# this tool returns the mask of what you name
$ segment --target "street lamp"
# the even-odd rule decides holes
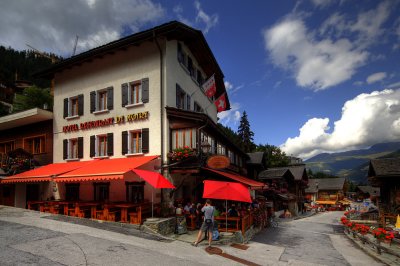
[[[203,154],[208,154],[210,152],[211,146],[207,141],[203,140],[201,143],[201,147]]]

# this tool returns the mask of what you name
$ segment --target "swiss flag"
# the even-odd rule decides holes
[[[203,90],[204,90],[206,95],[210,98],[215,95],[216,91],[216,85],[214,75],[212,75],[202,86]]]
[[[217,112],[221,112],[226,110],[226,95],[224,92],[222,95],[218,97],[216,101],[214,102],[217,108]]]

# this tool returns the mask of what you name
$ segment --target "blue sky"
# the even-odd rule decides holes
[[[258,144],[271,144],[279,146],[288,154],[308,158],[321,152],[333,152],[367,147],[378,142],[400,141],[400,1],[311,0],[295,1],[177,1],[126,0],[116,1],[77,0],[71,1],[8,1],[0,2],[0,44],[18,49],[27,49],[26,42],[40,50],[61,54],[67,57],[71,55],[75,36],[79,35],[77,53],[81,52],[122,37],[172,20],[178,20],[202,31],[224,73],[232,110],[220,114],[220,122],[236,130],[243,110],[247,112],[251,127],[255,134],[254,141]]]

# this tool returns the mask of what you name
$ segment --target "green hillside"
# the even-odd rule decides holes
[[[367,184],[367,173],[370,159],[400,157],[400,142],[394,142],[392,143],[383,143],[374,145],[368,149],[349,151],[345,152],[328,154],[326,153],[318,155],[305,161],[307,168],[310,168],[314,172],[323,172],[329,174],[347,178],[356,183]]]

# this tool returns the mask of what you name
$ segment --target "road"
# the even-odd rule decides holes
[[[203,247],[193,247],[188,243],[171,239],[163,239],[136,231],[123,229],[104,223],[91,222],[91,226],[70,222],[59,221],[52,215],[22,209],[0,206],[0,265],[219,265],[243,265],[226,257],[208,254]],[[278,228],[270,228],[257,235],[248,245],[248,250],[243,250],[227,246],[217,246],[227,254],[261,265],[381,265],[353,246],[351,242],[342,234],[337,221],[341,214],[332,212],[319,214],[312,217],[280,224]]]
[[[307,218],[285,222],[280,222],[278,228],[269,228],[256,236],[252,242],[282,248],[282,252],[278,260],[284,262],[290,262],[294,265],[306,265],[310,264],[325,265],[383,265],[372,258],[356,247],[343,233],[343,228],[339,221],[340,217],[343,216],[343,212],[324,212]]]

